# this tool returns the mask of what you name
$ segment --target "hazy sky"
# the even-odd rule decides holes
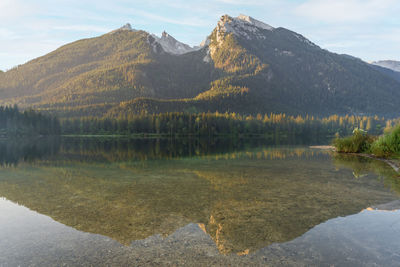
[[[227,0],[149,0],[143,1],[125,0],[0,0],[0,69],[5,70],[51,51],[62,45],[79,39],[97,36],[108,32],[130,22],[133,28],[140,29],[159,35],[164,30],[179,40],[196,46],[212,31],[221,15],[226,14],[233,16],[245,14],[265,22],[275,27],[284,27],[300,33],[323,48],[336,52],[350,54],[368,61],[384,59],[400,60],[400,0]]]

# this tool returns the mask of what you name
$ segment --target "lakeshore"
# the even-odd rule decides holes
[[[400,160],[396,159],[389,159],[378,157],[372,154],[362,153],[351,153],[341,152],[337,152],[335,147],[334,146],[326,145],[323,145],[319,146],[310,146],[311,149],[315,149],[328,150],[334,151],[334,152],[343,154],[352,155],[370,158],[372,159],[379,160],[384,162],[394,169],[396,172],[400,173]]]

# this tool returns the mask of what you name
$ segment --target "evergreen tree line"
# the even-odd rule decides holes
[[[61,133],[61,128],[60,123],[58,119],[54,117],[46,116],[32,110],[28,110],[20,112],[17,106],[0,106],[0,136],[9,136],[32,135],[57,135]]]
[[[0,107],[0,136],[21,135],[56,135],[60,134],[73,135],[107,135],[111,134],[126,135],[144,134],[151,135],[178,136],[225,136],[285,134],[303,136],[317,136],[338,134],[342,136],[350,135],[355,128],[359,128],[376,135],[381,134],[385,127],[389,127],[396,121],[392,120],[387,121],[383,118],[362,116],[343,116],[333,115],[329,117],[319,118],[312,116],[291,116],[284,114],[259,114],[255,116],[248,116],[235,113],[178,113],[144,114],[140,115],[128,114],[122,115],[117,118],[105,118],[91,117],[59,120],[54,117],[46,116],[32,110],[20,111],[17,106]]]
[[[150,115],[146,114],[140,115],[125,115],[118,118],[100,118],[90,117],[74,119],[65,119],[61,121],[62,134],[81,134],[85,135],[106,134],[119,134],[123,135],[146,134],[150,135],[152,134],[170,136],[182,135],[205,136],[232,135],[250,135],[283,134],[318,136],[325,135],[334,135],[338,133],[342,136],[349,135],[356,128],[364,129],[372,134],[381,134],[385,126],[386,122],[384,118],[377,117],[355,116],[342,116],[334,115],[324,118],[319,118],[311,116],[290,116],[283,114],[269,114],[253,116],[246,116],[233,113],[215,113],[200,113],[196,114],[184,113],[166,113]]]

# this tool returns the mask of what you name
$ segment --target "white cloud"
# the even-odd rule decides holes
[[[332,1],[318,0],[309,0],[295,8],[295,13],[302,16],[324,22],[362,22],[382,17],[391,12],[392,8],[396,6],[399,2],[395,0],[336,0]]]

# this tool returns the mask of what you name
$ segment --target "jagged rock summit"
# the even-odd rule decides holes
[[[117,29],[114,30],[109,33],[110,34],[112,34],[125,31],[137,32],[139,31],[133,28],[132,27],[130,23],[126,23],[126,24]]]
[[[248,40],[257,39],[265,39],[265,35],[263,33],[264,30],[272,31],[275,29],[269,25],[254,19],[250,17],[245,15],[241,15],[235,18],[228,15],[223,15],[219,21],[216,28],[217,34],[217,41],[222,34],[229,33],[233,33],[234,35],[242,37]]]
[[[156,34],[151,34],[151,35],[155,40],[158,44],[160,44],[164,51],[171,54],[178,55],[184,54],[187,53],[201,49],[201,47],[200,46],[192,47],[184,43],[177,41],[173,36],[169,35],[165,30],[159,38]],[[120,31],[130,31],[137,32],[137,30],[133,29],[130,23],[128,23],[113,32],[112,33]]]
[[[265,23],[248,16],[242,14],[237,17],[232,17],[228,15],[223,15],[219,21],[214,31],[216,34],[216,38],[217,42],[221,41],[226,33],[231,33],[238,37],[243,38],[249,40],[266,40],[268,35],[271,33],[278,32],[284,28],[275,28]],[[300,34],[290,31],[290,34],[300,41],[312,47],[318,47],[318,46]]]
[[[275,28],[267,24],[253,18],[249,16],[241,14],[237,17],[231,17],[228,15],[223,15],[218,23],[218,31],[225,33],[233,33],[240,36],[244,37],[249,40],[255,37],[259,39],[265,39],[265,36],[262,35],[260,31],[265,30],[273,31]],[[161,46],[165,52],[172,54],[179,55],[199,50],[203,47],[210,44],[209,36],[198,46],[192,47],[188,45],[177,40],[172,36],[165,31],[164,30],[160,38],[154,34],[150,34]],[[130,23],[127,23],[118,30],[137,31],[133,29]]]
[[[257,27],[268,30],[273,30],[275,29],[271,26],[267,24],[257,20],[251,17],[246,15],[240,14],[237,18],[237,19],[248,22],[250,24]]]
[[[119,29],[121,30],[127,30],[132,31],[133,29],[130,23],[128,23],[126,24]]]
[[[157,35],[152,35],[156,40],[162,47],[165,52],[172,54],[180,55],[183,54],[198,50],[201,47],[192,47],[188,45],[178,41],[173,37],[170,35],[165,31],[163,31],[163,32],[160,39]]]

